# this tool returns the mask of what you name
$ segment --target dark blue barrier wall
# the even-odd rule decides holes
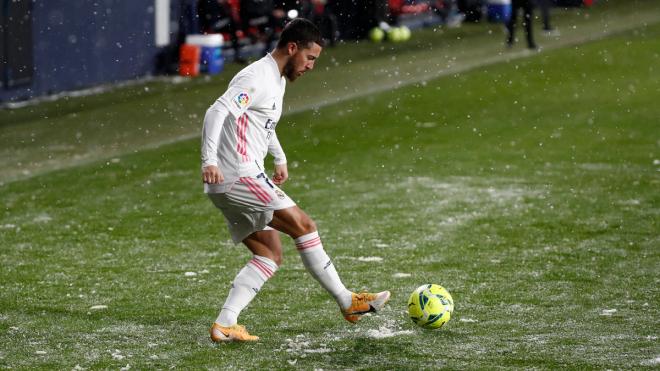
[[[154,0],[35,0],[32,4],[34,73],[32,82],[26,85],[9,88],[0,88],[0,102],[23,100],[64,91],[79,89],[142,77],[156,73],[161,54],[175,49],[155,46],[155,29]],[[180,35],[180,18],[185,12],[187,0],[172,0],[170,18],[170,38],[174,46]]]

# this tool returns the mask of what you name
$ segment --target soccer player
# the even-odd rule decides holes
[[[275,131],[281,112],[286,80],[293,81],[312,69],[322,50],[323,42],[319,30],[307,19],[294,19],[285,26],[275,49],[264,57],[241,70],[231,81],[227,90],[206,112],[202,137],[202,177],[206,194],[224,216],[234,243],[242,242],[254,255],[235,277],[227,298],[210,330],[211,339],[215,342],[228,341],[257,341],[258,337],[249,334],[245,328],[237,323],[238,316],[254,297],[268,279],[274,275],[282,261],[282,249],[278,230],[292,237],[306,269],[336,300],[345,319],[355,324],[365,313],[379,311],[389,299],[390,292],[354,294],[345,287],[324,249],[314,221],[279,188],[288,178],[287,161]],[[271,180],[264,172],[264,159],[268,152],[274,157],[274,174]]]

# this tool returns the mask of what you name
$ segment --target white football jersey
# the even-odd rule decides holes
[[[230,81],[227,91],[206,111],[202,136],[202,166],[217,165],[225,177],[222,184],[205,184],[205,193],[226,193],[238,178],[258,175],[264,171],[264,159],[269,152],[275,159],[275,164],[286,164],[286,158],[275,133],[275,129],[282,112],[282,106],[286,83],[285,77],[281,76],[277,63],[269,53],[266,56],[243,69]]]

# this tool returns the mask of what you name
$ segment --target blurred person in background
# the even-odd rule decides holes
[[[310,20],[318,27],[322,34],[323,38],[327,40],[330,47],[334,46],[339,36],[339,32],[338,21],[333,8],[333,0],[305,0],[302,5],[302,17]]]
[[[541,16],[543,23],[543,31],[545,35],[552,36],[559,36],[559,32],[556,28],[552,27],[550,19],[551,19],[550,12],[553,5],[553,0],[538,0],[538,3],[541,14]]]
[[[241,29],[240,18],[237,7],[233,7],[229,0],[199,0],[197,6],[197,11],[201,32],[205,34],[220,33],[229,35],[234,53],[234,60],[239,63],[246,63],[245,59],[240,56],[239,33]]]
[[[240,16],[242,23],[242,29],[245,35],[249,36],[253,42],[261,41],[265,43],[265,47],[261,54],[266,55],[270,49],[270,45],[278,38],[277,31],[283,27],[286,21],[286,14],[282,7],[282,2],[277,3],[272,0],[240,0]]]
[[[523,19],[522,24],[525,28],[528,48],[533,50],[537,49],[535,41],[534,43],[532,22],[533,20],[533,0],[512,0],[512,12],[510,20],[506,23],[508,33],[506,42],[508,47],[512,47],[515,41],[515,30],[519,9],[522,9],[523,13]]]
[[[387,22],[389,13],[388,0],[335,0],[332,2],[334,15],[336,14],[339,25],[339,29],[342,39],[362,39],[367,37],[369,30],[377,26],[382,22]]]
[[[465,15],[458,11],[458,5],[456,0],[436,0],[431,3],[431,8],[435,14],[437,14],[445,25],[450,28],[460,27],[464,19],[465,19]]]

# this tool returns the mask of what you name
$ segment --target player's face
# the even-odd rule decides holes
[[[292,53],[291,57],[288,61],[284,68],[285,75],[289,81],[293,82],[309,70],[313,69],[316,60],[319,56],[322,50],[321,46],[313,42],[310,47],[300,48],[292,43],[293,50],[289,49]]]

